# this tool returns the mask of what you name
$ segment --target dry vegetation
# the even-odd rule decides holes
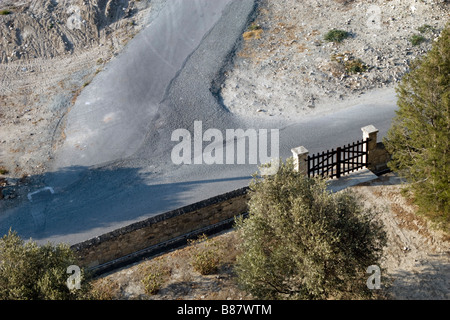
[[[247,300],[253,298],[238,288],[233,270],[233,265],[237,254],[238,240],[235,232],[227,232],[210,239],[210,243],[213,247],[214,256],[217,260],[217,269],[211,274],[202,275],[195,267],[194,261],[200,254],[205,252],[205,242],[197,243],[129,267],[96,280],[95,286],[104,299],[138,299],[161,300],[197,300],[201,299],[210,300],[225,300],[229,299],[238,300],[243,299]]]

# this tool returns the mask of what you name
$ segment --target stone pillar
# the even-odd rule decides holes
[[[293,154],[294,162],[294,170],[303,174],[306,175],[308,174],[307,160],[309,153],[309,152],[305,147],[301,146],[302,147],[295,148],[291,150]]]
[[[373,169],[377,167],[376,166],[375,158],[377,146],[378,140],[377,142],[377,137],[379,130],[374,127],[373,125],[369,125],[369,126],[364,127],[361,129],[363,133],[363,140],[369,139],[368,146],[368,152],[367,161],[369,165],[369,167],[368,165],[369,170],[375,170]]]

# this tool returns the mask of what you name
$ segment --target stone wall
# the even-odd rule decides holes
[[[249,198],[247,187],[219,196],[182,208],[165,213],[114,231],[104,235],[73,246],[71,247],[78,255],[80,266],[96,269],[103,264],[110,264],[116,260],[121,260],[123,264],[132,263],[138,255],[137,253],[144,251],[148,248],[159,245],[163,243],[208,227],[247,213],[248,209],[247,203]]]
[[[371,152],[372,152],[371,157],[371,162],[368,169],[375,173],[379,173],[389,169],[388,167],[388,163],[391,159],[391,156],[386,149],[384,144],[382,142],[378,142],[376,146]]]
[[[109,265],[113,269],[120,265],[130,264],[147,255],[159,251],[164,251],[169,245],[185,243],[188,236],[194,236],[212,228],[218,228],[226,223],[229,225],[233,223],[235,217],[248,213],[248,204],[249,197],[248,188],[244,188],[222,195],[182,208],[168,212],[114,231],[101,236],[73,246],[71,247],[77,254],[81,266],[88,267],[92,269],[101,269],[106,270]],[[387,164],[390,160],[390,156],[382,142],[377,141],[378,130],[372,126],[362,128],[364,139],[369,139],[368,150],[368,161],[370,165],[369,169],[376,173],[388,169]],[[304,147],[293,149],[298,171],[305,171],[305,157],[309,153]]]
[[[363,140],[369,139],[368,148],[368,160],[367,158],[369,164],[368,169],[375,173],[378,173],[388,169],[388,163],[391,158],[382,142],[378,142],[378,135],[379,131],[372,124],[361,129],[363,133]]]

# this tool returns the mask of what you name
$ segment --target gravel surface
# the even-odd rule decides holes
[[[254,20],[254,25],[261,29],[256,33],[248,35],[232,67],[226,74],[226,79],[222,86],[222,94],[225,106],[233,113],[245,116],[264,118],[279,118],[298,119],[307,115],[333,111],[336,107],[349,99],[378,89],[393,88],[408,70],[411,62],[429,50],[448,20],[450,11],[448,1],[377,0],[369,1],[292,0],[280,1],[262,0]],[[347,31],[350,36],[340,43],[328,42],[323,37],[332,29]],[[344,65],[350,61],[360,59],[367,68],[367,72],[353,73],[349,72]],[[426,40],[422,44],[415,46],[408,40],[415,34],[423,36]],[[430,26],[423,34],[418,29],[426,25]]]

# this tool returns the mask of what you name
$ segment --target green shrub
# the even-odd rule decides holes
[[[260,25],[255,23],[253,23],[248,27],[248,31],[254,31],[262,29]]]
[[[153,295],[157,294],[167,280],[170,275],[171,275],[171,271],[168,267],[164,267],[160,264],[155,263],[150,267],[150,271],[146,277],[142,281],[145,291],[146,295]]]
[[[336,54],[331,57],[331,60],[340,64],[345,67],[344,68],[345,72],[349,74],[361,73],[366,72],[369,68],[361,59],[357,58],[356,58],[352,55],[350,53],[346,52],[347,53],[340,54]]]
[[[74,253],[67,245],[61,244],[54,246],[50,244],[39,246],[33,241],[24,242],[15,232],[10,231],[0,239],[0,300],[60,300],[83,299],[89,298],[89,291],[90,287],[85,272],[82,272],[81,290],[69,290],[67,284],[67,280],[70,276],[67,272],[67,268],[72,265],[77,265]]]
[[[426,38],[420,35],[414,34],[416,35],[412,35],[409,39],[410,43],[414,46],[418,46],[427,40],[426,39]]]
[[[424,25],[418,28],[418,31],[421,33],[435,32],[436,30],[435,28],[427,24]]]
[[[346,71],[351,74],[360,73],[366,72],[368,68],[366,64],[360,59],[357,59],[349,61],[345,64]]]
[[[324,39],[329,42],[332,42],[339,43],[348,38],[351,35],[347,31],[332,29],[324,36]]]
[[[241,242],[235,268],[239,283],[243,289],[260,299],[326,299],[363,298],[370,297],[371,293],[367,288],[367,277],[365,273],[368,267],[379,263],[386,237],[381,224],[374,220],[374,213],[365,209],[355,196],[348,192],[333,194],[326,190],[326,181],[319,179],[310,179],[294,171],[292,159],[281,165],[278,174],[263,178],[255,178],[250,187],[249,218],[237,220],[236,228]]]
[[[11,11],[7,9],[3,9],[5,10],[0,10],[0,15],[7,15],[12,14],[12,11]]]
[[[389,165],[391,169],[410,182],[409,187],[421,212],[429,217],[444,230],[450,232],[450,190],[449,186],[450,166],[449,158],[450,150],[450,119],[449,115],[450,101],[450,24],[448,24],[427,55],[413,63],[410,72],[404,76],[398,90],[398,112],[384,142],[388,151],[392,156],[392,160]]]

